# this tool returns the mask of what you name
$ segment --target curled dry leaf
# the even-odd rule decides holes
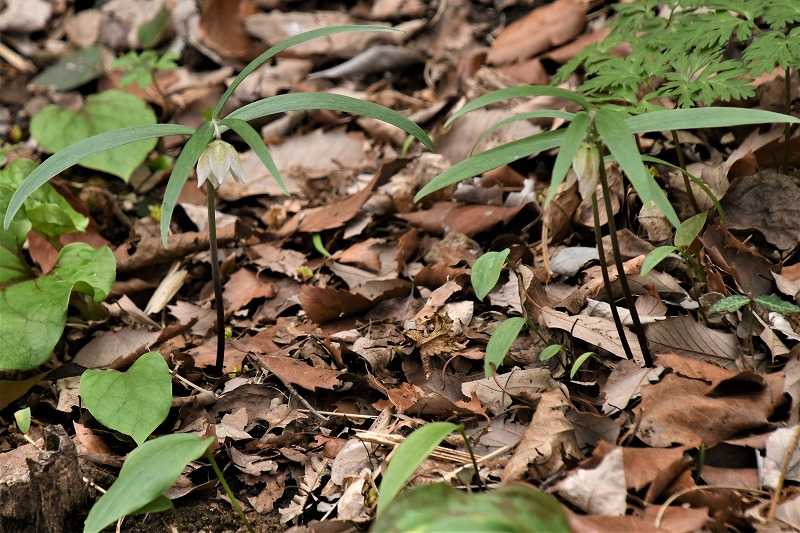
[[[76,355],[73,362],[87,368],[107,368],[116,369],[125,367],[132,363],[138,356],[149,351],[158,341],[163,333],[159,331],[129,328],[124,328],[117,331],[101,333],[84,346]]]
[[[626,487],[625,468],[622,448],[616,448],[604,455],[599,465],[592,469],[576,469],[571,472],[555,486],[556,491],[568,501],[592,515],[615,516],[625,515],[627,494]]]
[[[323,323],[338,319],[356,313],[364,311],[372,307],[373,302],[363,296],[339,289],[315,287],[305,285],[300,288],[299,295],[300,303],[308,318],[317,323]]]

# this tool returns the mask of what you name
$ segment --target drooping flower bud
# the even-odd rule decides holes
[[[203,185],[207,179],[216,190],[222,184],[229,174],[233,175],[235,180],[240,183],[244,183],[247,181],[242,171],[240,163],[239,155],[235,148],[227,142],[219,140],[215,140],[210,143],[201,154],[196,167],[199,187]]]
[[[579,192],[582,198],[587,198],[594,192],[599,180],[599,164],[601,164],[601,160],[599,152],[594,144],[590,143],[583,143],[579,148],[572,162],[572,168],[578,178]]]

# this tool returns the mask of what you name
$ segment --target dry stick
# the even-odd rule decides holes
[[[632,295],[624,268],[617,237],[616,225],[610,198],[610,191],[604,165],[601,160],[599,167],[599,176],[603,193],[605,209],[608,223],[614,261],[618,272],[618,276],[633,324],[633,328],[638,340],[645,366],[653,367],[653,359],[648,346],[646,337]],[[598,250],[603,249],[602,242],[598,241]],[[607,285],[610,299],[611,288]],[[612,311],[615,305],[611,302]],[[597,146],[599,152],[601,147]]]
[[[459,431],[465,443],[465,446],[472,462],[474,470],[474,478],[477,479],[478,485],[482,488],[480,489],[485,489],[484,483],[481,479],[477,462],[468,436],[465,431],[465,430],[462,424]]]
[[[610,306],[613,319],[624,351],[628,359],[635,361],[635,359],[627,338],[626,333],[615,304],[611,290],[611,284],[604,249],[602,243],[602,234],[599,216],[599,210],[596,191],[591,195],[594,224],[594,230],[599,259],[602,273],[607,300]]]
[[[792,438],[785,453],[783,463],[780,471],[779,476],[771,501],[767,517],[767,521],[770,522],[774,519],[775,514],[788,470],[792,459],[800,441],[800,425],[798,425],[793,433]]]
[[[693,214],[699,213],[701,210],[695,196],[688,176],[686,172],[687,168],[684,153],[676,131],[671,129],[672,140],[675,145],[680,168],[684,171],[681,174],[691,204],[693,209]]]
[[[210,257],[215,298],[216,318],[217,340],[217,349],[215,369],[218,375],[222,375],[224,364],[225,340],[225,325],[224,308],[218,251],[216,225],[215,214],[216,192],[210,181],[207,186],[208,225],[210,252]]]

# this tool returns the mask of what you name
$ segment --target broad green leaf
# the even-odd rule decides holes
[[[587,99],[578,93],[572,91],[551,86],[539,85],[519,85],[501,89],[484,94],[468,102],[453,114],[445,123],[445,127],[449,126],[456,120],[468,113],[495,103],[514,98],[542,96],[550,96],[559,98],[576,103],[585,109],[589,109],[590,105]]]
[[[598,133],[644,202],[652,201],[674,226],[678,226],[680,222],[676,213],[663,191],[659,188],[645,167],[631,131],[626,124],[624,114],[607,108],[602,108],[597,111],[595,123]]]
[[[275,179],[284,194],[289,195],[288,189],[287,189],[283,179],[262,138],[255,129],[246,122],[238,119],[224,119],[220,123],[228,127],[241,137],[256,154]]]
[[[132,94],[117,90],[110,90],[89,96],[79,111],[54,105],[46,106],[32,118],[30,128],[31,134],[45,151],[56,152],[77,142],[102,133],[132,127],[156,124],[156,116],[146,103]],[[157,142],[151,138],[131,143],[82,158],[78,163],[82,166],[112,174],[126,181],[137,166],[143,162]]]
[[[193,128],[172,124],[156,124],[148,126],[127,128],[111,131],[87,138],[59,151],[40,164],[25,180],[13,196],[5,213],[3,227],[8,229],[17,212],[28,197],[36,190],[55,176],[88,156],[110,149],[143,140],[170,135],[188,135],[194,132]]]
[[[162,244],[166,248],[168,244],[170,225],[175,206],[182,190],[201,154],[214,136],[214,129],[211,122],[205,122],[189,138],[175,162],[162,201],[160,225]]]
[[[30,430],[31,422],[31,411],[30,407],[24,407],[26,408],[16,411],[14,414],[15,421],[19,429],[23,434],[28,432]]]
[[[320,28],[301,33],[280,41],[258,56],[245,66],[230,84],[215,106],[211,114],[212,118],[217,118],[230,97],[246,77],[277,54],[289,48],[314,39],[339,33],[354,32],[393,32],[401,31],[388,26],[366,25],[339,25]]]
[[[214,439],[213,437],[201,438],[195,434],[177,433],[148,441],[131,452],[126,459],[117,479],[109,489],[93,506],[84,524],[84,533],[97,533],[120,518],[133,513],[150,504],[172,485],[188,463],[197,459],[204,454]]]
[[[770,294],[768,295],[761,295],[754,298],[754,301],[761,306],[770,311],[786,315],[796,314],[800,313],[800,307],[784,300],[781,297],[774,294]]]
[[[88,295],[98,302],[106,297],[115,278],[115,259],[110,249],[105,246],[96,250],[85,243],[74,243],[66,246],[61,250],[57,264],[51,273],[38,279],[25,281],[11,285],[0,291],[0,370],[24,370],[34,368],[47,361],[63,332],[70,295],[73,290]]]
[[[131,515],[137,515],[162,512],[170,510],[174,508],[172,501],[164,495],[158,495],[155,499],[144,506],[128,514]]]
[[[159,352],[148,352],[137,359],[125,373],[114,370],[86,370],[82,375],[80,381],[80,395],[85,406],[96,420],[105,426],[130,436],[139,446],[165,420],[170,410],[172,398],[171,376],[169,368]]]
[[[330,252],[326,249],[321,237],[320,233],[316,233],[312,235],[312,243],[315,249],[322,255],[327,258],[330,258],[331,256]]]
[[[677,247],[668,245],[669,246],[661,246],[654,249],[648,253],[643,262],[640,271],[640,276],[646,276],[651,271],[667,257],[671,254],[677,251]]]
[[[706,212],[701,212],[687,219],[680,224],[676,230],[674,238],[674,245],[679,248],[688,248],[694,241],[702,230],[706,222],[708,213]]]
[[[567,518],[559,502],[553,497],[526,484],[511,484],[483,493],[470,493],[458,490],[442,483],[414,487],[401,496],[377,518],[370,533],[442,533],[446,532],[497,533],[569,533],[571,529]]]
[[[479,145],[482,141],[493,133],[515,122],[543,118],[560,118],[570,122],[576,114],[561,110],[545,109],[536,111],[517,113],[499,121],[482,132],[474,146]]]
[[[539,361],[545,362],[551,359],[556,355],[562,350],[562,346],[558,344],[549,345],[542,350],[539,355]]]
[[[434,192],[487,171],[510,163],[526,157],[534,156],[544,151],[560,145],[564,132],[560,130],[549,132],[541,133],[508,143],[472,156],[457,163],[435,177],[420,190],[414,197],[415,202]]]
[[[800,119],[779,113],[755,109],[728,107],[700,107],[702,108],[678,109],[649,112],[627,118],[626,122],[629,128],[635,133],[642,133],[673,130],[726,127],[734,126],[773,123],[800,123]]]
[[[570,370],[570,379],[574,379],[575,376],[580,369],[587,360],[594,355],[594,352],[585,352],[578,357],[574,362]]]
[[[103,52],[99,46],[91,46],[86,48],[67,54],[55,63],[47,67],[31,81],[31,85],[58,91],[68,91],[76,88],[103,75],[105,71],[104,69]]]
[[[487,345],[484,360],[484,371],[487,378],[491,377],[502,363],[509,350],[518,336],[525,323],[525,319],[521,317],[513,317],[505,320],[498,325],[492,334]]]
[[[550,184],[547,196],[545,200],[545,207],[554,198],[557,192],[558,188],[565,178],[581,145],[586,137],[589,125],[589,115],[585,112],[581,112],[576,114],[564,133],[557,157],[553,167]]]
[[[394,450],[387,469],[383,475],[379,490],[377,505],[379,513],[383,512],[396,495],[402,490],[417,468],[440,443],[449,434],[459,429],[458,425],[445,422],[435,422],[426,424],[413,432]]]
[[[490,293],[498,282],[502,269],[511,250],[507,248],[498,252],[488,252],[480,256],[473,265],[471,271],[471,283],[477,297],[482,301],[486,295]]]
[[[708,313],[711,314],[715,314],[732,313],[749,304],[751,300],[749,297],[741,295],[732,295],[721,299],[716,302],[709,308]]]
[[[721,220],[725,219],[724,211],[720,204],[719,200],[715,194],[702,179],[682,168],[667,161],[651,156],[642,154],[641,157],[644,162],[666,166],[674,170],[676,170],[684,174],[695,184],[713,201],[715,209],[719,215]]]
[[[323,109],[344,112],[356,115],[371,117],[395,126],[413,136],[430,149],[434,149],[433,143],[423,129],[411,120],[392,110],[383,106],[359,99],[332,93],[315,93],[294,93],[275,96],[255,101],[240,108],[229,114],[225,119],[238,119],[247,121],[278,113],[301,110]]]

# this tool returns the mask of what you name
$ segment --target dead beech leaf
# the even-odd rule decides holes
[[[258,274],[243,268],[233,274],[228,281],[224,284],[223,297],[226,314],[229,314],[239,310],[248,304],[253,300],[259,298],[272,298],[275,294],[275,290],[271,283],[261,280]]]
[[[200,345],[193,348],[188,352],[197,368],[202,368],[216,365],[217,342],[217,338],[213,337],[208,339]],[[240,371],[245,357],[247,353],[237,348],[235,343],[226,342],[224,364],[224,373],[232,373]]]
[[[161,335],[161,331],[153,331],[142,329],[124,328],[119,330],[102,332],[86,344],[76,355],[73,362],[87,368],[107,368],[116,369],[125,367],[132,363],[138,356],[150,350],[157,342]]]
[[[294,250],[282,248],[274,244],[268,243],[263,243],[249,247],[248,252],[254,263],[259,266],[274,272],[280,273],[297,279],[299,276],[298,271],[307,261],[306,256],[302,253]]]
[[[578,0],[558,0],[533,10],[527,15],[508,26],[500,33],[492,44],[487,57],[488,62],[492,64],[502,64],[521,60],[531,57],[552,47],[566,43],[579,34],[586,24],[586,14],[587,4]]]
[[[374,178],[359,192],[343,200],[319,207],[304,210],[296,215],[298,222],[297,230],[303,232],[317,232],[342,226],[356,216],[364,203],[369,197],[380,176],[376,174]],[[291,225],[293,221],[289,221],[286,225]]]
[[[602,407],[603,413],[608,414],[624,410],[632,399],[638,397],[642,386],[650,381],[656,380],[663,370],[659,367],[653,368],[642,367],[638,363],[628,360],[618,361],[601,390],[606,396]]]
[[[670,530],[655,527],[652,522],[633,515],[621,516],[605,516],[591,515],[593,516],[580,515],[569,512],[569,520],[572,533],[610,533],[625,532],[648,533],[671,533]]]
[[[251,0],[208,0],[203,3],[198,27],[201,42],[225,58],[234,59],[250,59],[256,50],[254,41],[247,33],[244,28],[244,19],[255,12],[255,8]]]
[[[651,484],[664,472],[673,469],[675,465],[684,465],[684,458],[685,448],[680,447],[667,449],[649,448],[618,447],[606,442],[599,442],[593,453],[594,457],[605,457],[610,453],[617,450],[621,450],[623,455],[625,487],[638,491]]]
[[[542,394],[531,422],[511,458],[506,465],[501,477],[504,482],[521,479],[528,471],[533,479],[541,479],[551,475],[563,468],[565,457],[580,458],[581,454],[576,441],[574,428],[565,415],[570,406],[568,399],[559,387]]]
[[[582,315],[572,316],[548,307],[542,307],[540,317],[546,327],[560,329],[569,332],[575,337],[624,359],[626,356],[614,323],[607,319]],[[625,334],[637,363],[644,362],[636,335],[626,328]]]
[[[792,265],[782,267],[780,273],[771,272],[773,277],[779,290],[784,294],[796,299],[796,295],[800,292],[800,263],[796,263]]]
[[[373,302],[363,296],[339,289],[316,287],[305,285],[300,288],[298,297],[302,308],[310,319],[317,323],[324,323],[372,308]]]
[[[626,511],[626,496],[627,498],[625,471],[622,448],[615,448],[603,457],[599,465],[592,469],[577,469],[570,472],[567,476],[555,486],[556,491],[565,499],[590,514],[608,516],[623,516]]]
[[[491,413],[496,415],[506,410],[512,405],[514,398],[521,398],[527,403],[532,403],[536,401],[545,393],[558,387],[558,383],[552,379],[549,370],[542,368],[521,369],[516,368],[509,372],[480,380],[466,382],[461,385],[461,392],[468,397],[477,396],[483,406],[487,408]]]
[[[775,489],[785,461],[786,456],[798,426],[794,426],[789,428],[780,428],[772,432],[767,440],[766,445],[765,455],[759,469],[759,476],[764,486]],[[785,479],[791,481],[796,481],[800,480],[800,451],[795,449],[789,461],[788,468],[785,473]]]
[[[256,355],[256,360],[271,372],[275,374],[283,381],[287,383],[297,385],[312,392],[319,388],[323,389],[332,390],[340,385],[339,373],[336,369],[316,367],[286,356],[276,356]]]
[[[687,315],[679,317],[669,318],[649,324],[646,329],[646,334],[651,350],[656,353],[675,353],[712,362],[724,367],[731,367],[741,351],[735,335],[717,330],[711,329]]]
[[[452,202],[438,202],[431,209],[399,214],[397,216],[417,227],[435,234],[441,235],[455,232],[470,236],[486,231],[499,224],[504,224],[509,222],[521,211],[522,207],[515,207],[480,205],[463,205]]]
[[[700,239],[705,250],[714,263],[729,275],[733,277],[741,291],[754,296],[770,293],[772,288],[771,275],[771,262],[749,246],[743,243],[726,229],[716,225],[710,225],[703,233]]]

